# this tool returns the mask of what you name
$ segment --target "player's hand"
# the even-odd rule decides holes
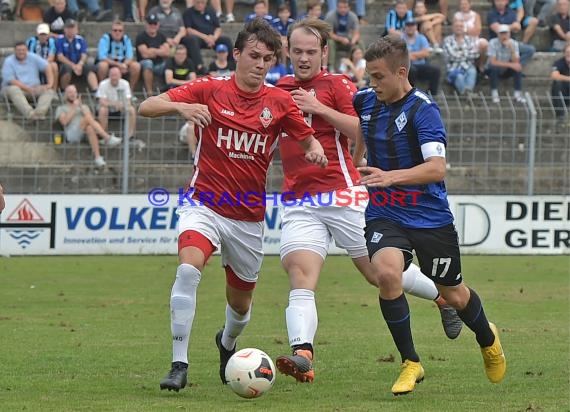
[[[377,168],[365,166],[366,167],[357,167],[358,171],[364,176],[360,180],[360,184],[365,185],[368,187],[390,187],[393,183],[391,177],[391,173]]]
[[[321,147],[321,150],[312,150],[308,152],[305,153],[305,158],[308,162],[319,166],[323,168],[325,168],[328,164],[328,160]]]
[[[291,95],[294,101],[302,112],[310,114],[319,114],[321,110],[323,105],[319,102],[315,96],[311,94],[307,91],[301,88],[291,91]]]
[[[199,104],[180,104],[179,107],[179,112],[186,120],[194,123],[200,127],[205,127],[211,124],[212,119],[207,105]]]

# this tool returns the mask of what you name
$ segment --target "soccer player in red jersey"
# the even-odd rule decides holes
[[[366,188],[358,185],[360,176],[354,165],[349,149],[349,138],[354,138],[359,131],[359,121],[352,103],[356,88],[348,77],[329,73],[321,68],[326,59],[329,25],[321,20],[309,19],[294,23],[288,35],[289,52],[295,75],[282,77],[276,87],[289,91],[304,114],[307,123],[314,128],[316,137],[324,148],[329,164],[323,169],[299,160],[302,153],[292,136],[281,136],[280,149],[284,172],[284,192],[297,199],[297,205],[282,208],[282,233],[280,251],[282,263],[289,276],[290,283],[289,304],[286,310],[286,323],[293,356],[278,356],[276,363],[279,370],[301,382],[309,382],[314,379],[313,360],[313,342],[318,322],[315,300],[315,289],[331,240],[334,239],[337,246],[346,250],[357,268],[372,285],[379,287],[379,273],[370,262],[364,236],[364,213],[367,203]],[[404,275],[404,287],[407,292],[423,298],[436,300],[441,312],[446,334],[451,338],[458,337],[462,324],[454,310],[441,299],[433,282],[423,274],[415,264]]]
[[[285,133],[293,137],[301,147],[304,160],[324,168],[327,162],[322,146],[313,136],[314,131],[304,120],[302,114],[288,92],[264,85],[265,76],[281,49],[280,35],[265,21],[257,19],[250,23],[238,34],[233,52],[236,62],[236,74],[229,78],[201,78],[144,101],[138,110],[143,116],[155,117],[170,114],[178,114],[199,126],[200,137],[195,159],[195,170],[190,183],[190,188],[177,212],[179,216],[179,265],[170,298],[173,357],[171,370],[160,383],[160,388],[177,391],[187,384],[188,344],[196,306],[196,290],[206,261],[216,249],[221,249],[222,262],[226,273],[226,316],[224,328],[217,333],[215,341],[220,353],[220,379],[225,383],[225,366],[236,348],[236,340],[250,320],[250,310],[252,295],[262,263],[262,235],[264,224],[264,194],[267,171],[280,134]]]

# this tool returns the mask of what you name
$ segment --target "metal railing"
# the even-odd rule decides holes
[[[550,94],[546,91],[542,94],[526,94],[527,104],[518,103],[509,95],[502,96],[499,104],[492,103],[490,97],[481,93],[464,96],[440,93],[435,99],[439,105],[448,133],[448,146],[447,150],[448,170],[446,182],[450,194],[496,194],[511,195],[541,194],[570,195],[570,126],[568,117],[557,118]],[[38,193],[42,194],[63,193],[91,194],[96,193],[145,193],[156,186],[174,192],[185,185],[192,172],[192,160],[188,148],[179,136],[179,131],[184,122],[182,118],[166,117],[153,119],[137,117],[136,139],[146,144],[145,148],[128,143],[111,149],[102,145],[101,150],[108,166],[102,170],[95,167],[91,150],[87,142],[54,144],[53,115],[58,102],[55,102],[47,120],[32,121],[21,118],[5,101],[0,106],[0,181],[10,193]],[[267,191],[280,191],[282,179],[281,165],[278,154],[270,168],[267,181]],[[127,130],[125,118],[109,122],[109,129],[122,136],[126,136]]]

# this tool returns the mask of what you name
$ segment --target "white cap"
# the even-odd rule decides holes
[[[38,35],[41,34],[48,34],[50,33],[50,29],[49,25],[45,23],[42,23],[37,26],[37,30],[36,30]]]
[[[501,24],[498,29],[498,33],[503,33],[510,32],[510,28],[509,25],[505,24]]]

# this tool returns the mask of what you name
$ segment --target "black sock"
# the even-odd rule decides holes
[[[480,299],[477,293],[469,287],[470,293],[470,298],[466,306],[463,310],[457,312],[458,315],[465,324],[467,326],[475,333],[477,342],[479,343],[480,347],[486,347],[493,344],[495,337],[489,326],[489,323],[487,319]]]
[[[308,343],[303,343],[301,344],[297,344],[292,346],[293,351],[300,350],[309,350],[311,353],[312,354],[314,353],[312,344]]]
[[[385,300],[379,297],[380,308],[397,348],[400,353],[403,362],[407,359],[415,362],[419,362],[419,357],[415,351],[412,336],[410,324],[410,313],[408,303],[404,293],[394,300]]]

